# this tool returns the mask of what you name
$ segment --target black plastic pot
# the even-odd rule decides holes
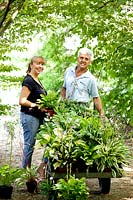
[[[110,192],[111,182],[111,178],[99,178],[99,184],[101,193],[106,194],[108,194]]]
[[[11,199],[13,188],[12,186],[8,186],[4,185],[2,186],[1,184],[0,189],[0,199]]]
[[[33,193],[37,192],[37,181],[35,180],[31,180],[26,182],[27,190],[29,193]]]

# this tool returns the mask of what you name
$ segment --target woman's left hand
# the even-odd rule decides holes
[[[45,108],[40,108],[41,112],[47,112],[47,109]]]

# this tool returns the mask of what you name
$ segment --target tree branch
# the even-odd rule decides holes
[[[3,17],[2,21],[0,23],[0,36],[2,36],[4,32],[13,21],[14,17],[13,19],[13,16],[10,16],[10,17],[6,22],[3,27],[4,20],[5,21],[8,14],[9,13],[11,4],[16,0],[9,0],[7,7],[7,8]],[[21,10],[21,9],[23,5],[26,0],[21,0],[23,1],[19,4],[17,9],[15,10],[17,11]]]
[[[2,19],[0,23],[0,28],[1,28],[7,16],[9,11],[10,11],[10,6],[12,2],[12,0],[9,0],[9,1],[6,7],[6,10]]]
[[[97,11],[103,8],[108,4],[114,2],[114,0],[110,0],[106,2],[105,2],[99,7],[94,11]]]

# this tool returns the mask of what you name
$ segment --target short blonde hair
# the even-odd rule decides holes
[[[90,60],[93,61],[94,59],[94,55],[92,51],[92,50],[89,49],[85,47],[86,48],[83,48],[79,49],[78,54],[78,58],[80,55],[81,54],[88,54],[90,56]]]

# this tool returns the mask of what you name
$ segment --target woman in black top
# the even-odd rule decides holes
[[[47,95],[47,92],[46,92],[38,78],[38,75],[43,71],[45,62],[44,58],[40,56],[36,56],[32,58],[30,63],[28,67],[27,74],[22,83],[22,88],[19,100],[19,104],[21,105],[21,109],[20,118],[23,129],[24,139],[24,148],[23,153],[22,166],[23,168],[30,167],[31,167],[32,156],[34,148],[35,142],[35,137],[37,133],[41,123],[43,122],[43,119],[47,111],[45,108],[39,109],[37,103],[37,99],[41,99],[41,94]]]

